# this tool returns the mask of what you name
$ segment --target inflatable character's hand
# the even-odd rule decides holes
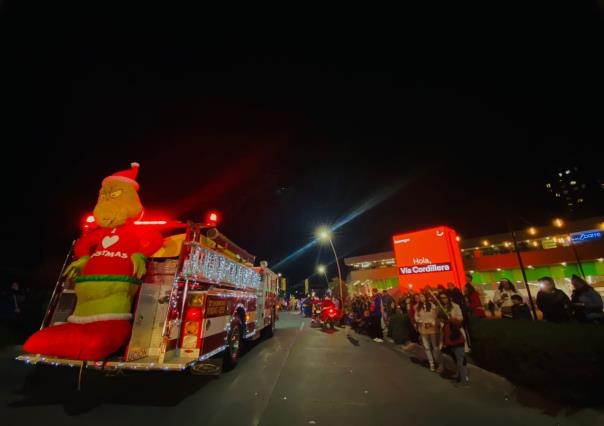
[[[85,266],[90,258],[89,256],[83,256],[69,264],[64,273],[63,272],[63,277],[70,279],[74,279],[78,275],[79,275],[81,271]]]
[[[133,268],[134,275],[135,277],[140,279],[146,272],[146,260],[145,256],[141,253],[135,253],[131,255],[131,260],[133,264],[134,270]]]

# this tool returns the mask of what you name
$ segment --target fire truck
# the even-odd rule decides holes
[[[265,261],[254,267],[255,257],[230,240],[216,228],[216,213],[211,213],[212,220],[201,223],[169,221],[136,221],[137,226],[155,226],[164,235],[164,246],[147,261],[147,271],[135,300],[131,338],[124,350],[113,357],[102,361],[85,361],[26,354],[18,356],[17,360],[32,364],[45,364],[97,369],[107,372],[123,370],[140,370],[189,371],[193,374],[219,374],[223,368],[229,369],[236,366],[244,343],[264,337],[272,337],[276,320],[276,306],[279,276],[269,269]],[[64,278],[62,271],[53,293],[41,328],[66,322],[76,303],[73,280]],[[64,270],[73,258],[71,249],[63,266]],[[88,221],[84,228],[94,225]]]

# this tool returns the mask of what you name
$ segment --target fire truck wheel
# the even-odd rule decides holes
[[[238,361],[240,354],[242,340],[241,335],[241,324],[238,320],[234,320],[231,324],[231,327],[227,339],[227,347],[224,354],[224,369],[227,370],[233,369],[236,365]]]

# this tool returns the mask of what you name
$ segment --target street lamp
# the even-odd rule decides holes
[[[336,263],[338,275],[340,291],[341,301],[341,306],[344,307],[344,301],[343,284],[340,266],[338,258],[332,239],[332,234],[331,230],[327,227],[321,227],[316,230],[316,234],[317,238],[320,242],[328,242],[332,248]]]
[[[317,273],[324,275],[325,278],[328,286],[329,288],[329,283],[328,278],[326,274],[326,267],[323,265],[318,265],[317,268]]]

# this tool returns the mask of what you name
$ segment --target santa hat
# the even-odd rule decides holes
[[[103,184],[108,181],[113,180],[117,180],[128,183],[132,184],[137,192],[139,188],[139,185],[136,179],[140,165],[139,163],[133,162],[130,169],[117,172],[107,177],[103,180]]]

